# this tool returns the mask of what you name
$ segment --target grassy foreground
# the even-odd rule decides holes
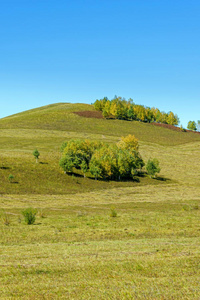
[[[69,123],[71,130],[67,131],[62,128],[56,128],[49,122],[51,129],[45,129],[45,124],[33,118],[29,120],[28,115],[24,113],[0,120],[0,146],[1,150],[0,173],[1,182],[0,193],[0,299],[200,299],[199,279],[200,275],[199,259],[200,241],[200,185],[200,166],[199,162],[200,142],[198,135],[173,132],[167,129],[160,128],[150,129],[152,125],[131,123],[125,126],[123,121],[114,121],[121,130],[117,132],[109,128],[106,120],[96,120],[102,128],[91,126],[91,119],[80,119],[80,123]],[[145,161],[150,157],[156,157],[160,160],[161,170],[160,177],[168,180],[151,180],[146,177],[140,178],[140,182],[95,182],[94,180],[64,175],[58,165],[60,144],[66,139],[80,137],[116,142],[125,131],[141,135],[140,144],[140,151]],[[25,225],[21,211],[28,207],[37,208],[38,213],[35,225]],[[36,164],[31,152],[37,147],[41,154],[40,163]],[[45,115],[45,108],[35,110],[27,114]],[[69,105],[71,111],[81,109],[86,109],[84,105],[75,106]],[[9,183],[8,176],[12,172],[15,183]],[[57,109],[64,104],[47,107],[51,111]],[[117,213],[116,217],[110,216],[113,208]],[[83,130],[77,127],[84,122]],[[73,114],[69,113],[72,119]]]

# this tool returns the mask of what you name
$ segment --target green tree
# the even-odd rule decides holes
[[[69,141],[65,144],[66,146],[62,151],[62,157],[59,163],[65,172],[72,172],[73,168],[80,169],[85,177],[85,173],[89,170],[92,175],[97,179],[101,177],[114,179],[124,177],[131,178],[133,173],[136,174],[138,169],[140,169],[145,165],[138,151],[138,141],[132,134],[126,137],[122,137],[121,141],[116,145],[109,145],[102,143],[97,142],[93,142],[86,140],[73,140]]]
[[[40,154],[39,151],[36,149],[33,151],[33,156],[35,157],[36,161],[37,164]]]
[[[107,100],[103,109],[102,112],[104,118],[108,118],[110,115],[111,114],[110,111],[111,102],[108,100]]]
[[[178,116],[174,114],[174,113],[170,111],[168,114],[167,120],[167,124],[174,125],[178,125],[179,124],[179,120]]]
[[[66,155],[60,159],[59,164],[63,169],[65,173],[70,172],[72,172],[74,165],[72,158],[70,155]]]
[[[8,177],[8,178],[10,182],[11,184],[12,182],[14,178],[14,177],[11,173]]]
[[[146,165],[146,169],[148,174],[152,178],[153,175],[155,177],[156,174],[160,172],[159,161],[155,158],[153,159],[152,160],[150,159],[148,160]]]
[[[99,100],[97,99],[94,104],[94,109],[102,111],[103,117],[107,118],[111,116],[117,119],[132,120],[136,120],[144,122],[151,122],[155,121],[161,123],[174,125],[178,125],[179,123],[179,119],[177,115],[172,112],[167,113],[163,112],[159,112],[161,111],[157,108],[154,108],[146,107],[142,105],[136,105],[131,98],[130,98],[127,102],[125,98],[115,96],[111,101],[107,97],[103,97],[105,98]]]
[[[81,164],[84,159],[88,166],[93,152],[93,143],[92,143],[88,140],[71,140],[67,142],[66,146],[63,151],[63,157],[67,156],[72,161],[75,168],[79,169],[81,168]]]
[[[100,176],[101,178],[102,173],[102,169],[101,165],[99,161],[95,159],[91,159],[89,167],[90,172],[95,178],[96,181]]]
[[[133,105],[130,105],[129,109],[128,107],[127,115],[128,119],[133,120],[135,120],[134,108]]]
[[[196,131],[197,129],[197,125],[195,121],[189,121],[187,127],[189,130],[193,130]]]

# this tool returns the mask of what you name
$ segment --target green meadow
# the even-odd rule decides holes
[[[200,135],[190,132],[180,132],[135,121],[109,120],[80,117],[73,112],[94,110],[93,106],[84,104],[59,103],[23,112],[0,120],[0,299],[180,299],[200,299],[200,268],[199,264],[200,252]],[[98,140],[110,143],[115,143],[128,134],[134,134],[139,140],[139,150],[145,162],[150,158],[157,158],[160,163],[161,171],[157,178],[151,179],[145,174],[132,181],[111,181],[95,180],[89,177],[85,178],[79,173],[67,176],[59,166],[59,160],[61,156],[60,147],[63,142],[73,138]],[[29,207],[37,209],[36,222],[32,225],[25,224],[22,211]],[[37,148],[41,154],[37,164],[32,153]],[[11,183],[8,178],[11,173],[14,177]],[[116,217],[111,213],[116,211]]]

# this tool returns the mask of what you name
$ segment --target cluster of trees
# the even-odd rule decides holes
[[[135,104],[131,98],[128,101],[124,98],[115,96],[114,99],[110,100],[106,97],[102,99],[98,100],[98,98],[94,103],[94,108],[99,111],[102,111],[103,117],[108,118],[112,117],[116,119],[131,120],[135,120],[145,122],[156,122],[173,125],[179,125],[179,119],[177,115],[170,111],[169,113],[161,112],[158,108],[154,108],[147,107],[140,105]]]
[[[138,141],[133,135],[129,135],[126,137],[122,137],[118,143],[113,145],[109,145],[101,142],[95,142],[87,140],[71,140],[65,143],[61,146],[62,156],[59,163],[65,172],[72,172],[74,168],[81,170],[84,176],[85,177],[88,172],[97,179],[100,178],[119,180],[122,178],[131,178],[135,175],[141,170],[144,165],[144,163],[139,153],[138,148]]]
[[[197,130],[197,126],[199,131],[200,125],[200,120],[198,120],[197,123],[194,121],[189,121],[187,125],[187,129],[196,131]]]

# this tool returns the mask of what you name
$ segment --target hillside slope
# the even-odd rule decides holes
[[[190,142],[200,141],[200,135],[197,135],[191,132],[177,132],[164,128],[154,126],[153,125],[135,121],[109,120],[93,118],[86,118],[73,113],[73,112],[94,110],[93,105],[83,104],[58,103],[34,109],[17,114],[1,119],[0,120],[0,129],[30,129],[51,130],[79,133],[80,134],[107,135],[115,137],[121,137],[130,134],[134,134],[140,141],[154,143],[162,145],[167,145],[169,146],[182,144]],[[103,137],[98,136],[98,139]],[[31,131],[29,135],[32,135]]]
[[[179,132],[139,122],[85,118],[72,112],[94,110],[91,105],[59,103],[20,113],[0,120],[0,243],[1,247],[0,264],[1,299],[8,299],[200,299],[199,281],[200,273],[199,265],[200,229],[199,221],[200,215],[200,165],[199,161],[200,149],[200,139],[198,134]],[[66,175],[59,166],[60,148],[62,142],[72,138],[87,138],[101,140],[111,143],[118,141],[121,136],[134,133],[139,140],[139,150],[145,162],[150,158],[157,157],[160,163],[161,171],[157,179],[150,179],[145,174],[136,181],[104,181],[85,178],[80,174]],[[38,210],[35,224],[26,226],[21,212],[28,207],[32,207]],[[32,153],[36,147],[40,152],[39,163],[36,163]],[[15,175],[12,184],[8,179],[9,174]],[[111,213],[114,209],[118,215],[113,217]]]
[[[75,193],[81,190],[85,192],[94,189],[108,189],[116,187],[126,187],[128,186],[168,184],[180,179],[182,182],[182,175],[197,167],[196,178],[198,181],[198,165],[193,161],[198,159],[198,150],[194,156],[194,151],[191,152],[190,147],[196,149],[200,142],[200,136],[194,133],[176,132],[168,129],[134,121],[109,120],[92,118],[86,118],[73,113],[79,111],[94,111],[93,106],[85,104],[79,104],[59,103],[34,109],[17,114],[0,120],[0,147],[1,151],[0,172],[1,180],[0,193],[17,194],[60,194]],[[149,180],[149,177],[140,178],[140,182],[112,182],[94,181],[88,178],[84,179],[80,173],[77,180],[70,176],[64,176],[63,172],[58,163],[60,158],[60,147],[63,141],[74,138],[87,138],[95,140],[103,140],[104,142],[113,143],[118,141],[121,137],[130,134],[134,134],[139,140],[141,154],[145,161],[152,157],[157,157],[161,165],[161,175],[170,180],[164,181]],[[36,165],[32,152],[37,148],[40,152],[40,163]],[[14,184],[10,184],[8,180],[9,173],[15,176]],[[189,163],[184,167],[185,159]]]

